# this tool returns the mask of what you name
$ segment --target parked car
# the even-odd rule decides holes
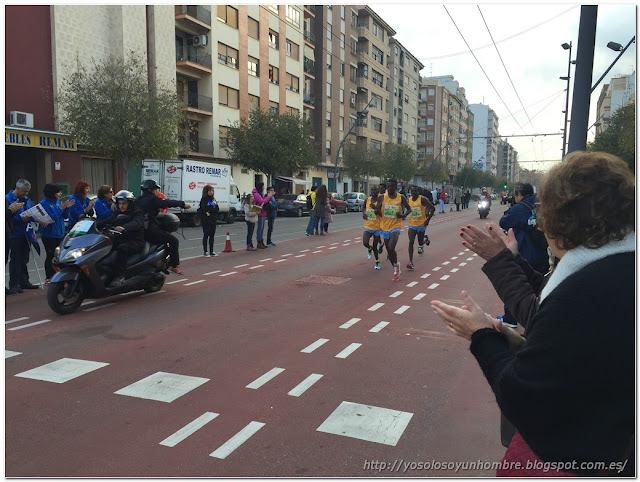
[[[353,211],[362,212],[363,206],[366,200],[366,195],[361,192],[349,192],[344,194],[344,200],[346,200],[348,204],[348,211]]]
[[[277,199],[279,206],[277,211],[278,215],[285,215],[301,217],[305,214],[309,214],[309,211],[307,207],[307,196],[304,194],[283,194],[282,197]]]
[[[343,195],[336,193],[330,192],[332,193],[328,193],[330,205],[335,209],[336,209],[336,213],[346,213],[348,210],[348,203],[344,199]]]

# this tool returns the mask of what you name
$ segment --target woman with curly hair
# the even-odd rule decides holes
[[[68,199],[76,201],[74,205],[69,208],[69,221],[68,226],[70,230],[78,221],[81,215],[93,216],[94,212],[94,207],[95,201],[89,199],[88,194],[90,191],[90,186],[88,182],[81,180],[75,184],[73,195]]]
[[[453,333],[471,341],[471,349],[492,388],[501,411],[517,430],[502,461],[511,463],[506,471],[504,463],[497,476],[537,476],[598,475],[633,476],[635,471],[635,180],[627,165],[616,156],[599,152],[574,152],[548,172],[539,193],[540,202],[536,209],[538,226],[544,233],[552,252],[560,260],[545,284],[541,282],[541,276],[505,248],[487,262],[483,270],[496,259],[512,259],[512,283],[528,285],[538,296],[532,316],[528,321],[525,338],[484,312],[466,292],[462,292],[463,306],[459,308],[434,300],[430,305]],[[494,228],[489,238],[473,230],[462,233],[467,245],[477,251],[501,238]],[[506,244],[512,249],[516,243],[511,232]]]

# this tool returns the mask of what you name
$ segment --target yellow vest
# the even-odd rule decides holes
[[[412,197],[408,197],[408,202],[411,208],[411,212],[409,215],[409,226],[423,226],[426,221],[426,206],[422,206],[422,196],[419,196],[415,202]]]
[[[370,206],[372,206],[373,201],[372,197],[368,197],[365,202],[365,211],[367,218],[364,224],[364,228],[371,230],[376,231],[380,229],[380,217],[376,215],[374,209]]]
[[[401,204],[402,195],[397,192],[395,200],[388,197],[388,193],[385,193],[381,211],[382,211],[382,218],[380,222],[380,228],[385,231],[391,231],[396,228],[401,229],[402,227],[402,218],[397,217],[397,213],[402,213],[402,202]]]

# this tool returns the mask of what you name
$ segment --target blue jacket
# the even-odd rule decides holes
[[[40,228],[40,235],[44,238],[63,238],[65,234],[64,218],[68,216],[69,212],[69,208],[62,210],[60,207],[60,201],[55,198],[45,198],[40,204],[50,216],[54,222],[48,226]]]
[[[545,250],[534,247],[527,233],[528,221],[531,215],[531,210],[522,203],[518,203],[506,211],[499,222],[500,227],[506,231],[512,227],[518,244],[518,249],[521,256],[532,265],[536,265],[544,261],[548,256]],[[523,200],[534,206],[536,195],[531,195]]]
[[[277,210],[280,204],[276,200],[273,196],[270,202],[271,203],[273,208],[269,211],[265,211],[267,212],[267,217],[270,218],[275,218],[277,215]]]
[[[21,221],[20,214],[32,207],[31,200],[26,196],[26,202],[23,207],[23,208],[15,212],[11,219],[12,224],[14,227],[14,233],[9,236],[9,239],[15,239],[23,237],[27,238],[26,237],[26,223]],[[14,194],[12,190],[4,196],[6,200],[10,205],[18,199]]]
[[[80,216],[84,214],[84,210],[89,206],[90,200],[87,196],[84,199],[76,197],[77,196],[73,195],[68,200],[75,199],[75,204],[69,208],[69,221],[68,225],[71,229],[78,221]],[[92,210],[86,213],[87,216],[90,216],[94,214],[93,208]]]
[[[107,198],[97,198],[95,203],[94,208],[96,214],[97,222],[107,218],[115,212],[111,208],[109,202]]]

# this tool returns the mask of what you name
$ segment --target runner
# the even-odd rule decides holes
[[[382,182],[378,185],[378,195],[383,195],[386,193],[387,187],[386,183]],[[384,247],[384,243],[380,242],[378,250],[378,254],[382,254]]]
[[[431,202],[424,196],[420,195],[420,188],[417,186],[411,186],[411,196],[408,202],[411,208],[410,218],[408,226],[409,248],[409,263],[406,265],[408,269],[414,270],[413,259],[413,255],[414,241],[417,233],[418,239],[418,254],[422,255],[424,251],[424,244],[429,245],[430,241],[428,235],[426,235],[426,227],[435,212],[435,208]]]
[[[389,180],[387,183],[387,194],[379,194],[376,209],[376,214],[382,216],[380,222],[381,232],[387,251],[389,260],[394,268],[393,281],[399,281],[399,277],[401,273],[400,266],[397,257],[396,247],[402,226],[402,219],[405,219],[411,208],[406,198],[396,192],[397,184],[395,180]],[[404,213],[403,207],[407,209],[407,214]]]
[[[367,259],[371,260],[372,252],[375,257],[375,261],[374,270],[381,270],[379,258],[378,245],[382,245],[382,242],[380,238],[380,219],[375,212],[375,205],[377,201],[379,191],[377,186],[371,186],[371,196],[365,200],[365,203],[363,209],[363,219],[365,219],[363,237],[363,244],[367,249]],[[368,243],[373,235],[373,247]]]

